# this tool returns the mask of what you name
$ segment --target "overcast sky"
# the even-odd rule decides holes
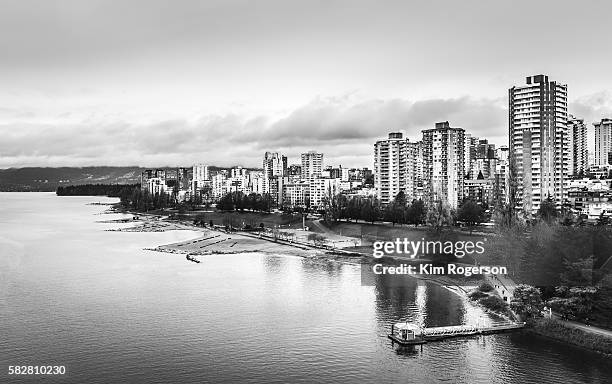
[[[612,33],[610,27],[611,1],[501,1],[491,0],[407,1],[260,0],[256,1],[169,1],[147,0],[106,1],[0,0],[0,168],[30,166],[133,165],[152,166],[206,164],[259,166],[266,150],[285,152],[296,163],[300,152],[314,149],[325,153],[327,165],[372,166],[372,144],[390,131],[402,130],[417,140],[421,129],[430,128],[437,121],[445,121],[501,145],[507,142],[507,88],[523,83],[525,76],[542,73],[569,85],[570,112],[586,119],[592,131],[592,122],[612,115]]]

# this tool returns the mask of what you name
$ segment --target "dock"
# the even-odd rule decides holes
[[[427,327],[423,328],[411,323],[397,323],[392,325],[391,332],[387,337],[402,346],[423,344],[429,341],[435,341],[453,337],[464,337],[476,335],[484,335],[504,332],[524,328],[525,322],[512,322],[511,321],[484,326],[461,325],[434,327]]]

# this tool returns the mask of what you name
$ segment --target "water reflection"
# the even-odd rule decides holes
[[[230,382],[302,383],[321,382],[350,383],[360,382],[545,383],[550,382],[605,383],[612,375],[609,358],[526,334],[515,333],[442,341],[411,349],[396,348],[386,336],[391,323],[406,320],[429,326],[465,323],[484,314],[453,293],[437,285],[408,278],[398,285],[387,276],[378,276],[372,286],[361,286],[360,267],[333,263],[312,263],[302,258],[259,254],[214,255],[203,257],[200,265],[186,262],[181,255],[163,254],[141,250],[165,242],[178,241],[189,235],[182,233],[119,233],[102,231],[109,226],[95,223],[100,207],[87,206],[88,198],[58,198],[50,194],[12,194],[0,196],[0,233],[5,239],[25,245],[19,263],[3,263],[12,269],[3,275],[4,303],[10,310],[0,312],[0,366],[23,362],[51,361],[67,365],[71,374],[62,383],[148,382],[217,383]]]
[[[435,326],[463,324],[465,320],[466,305],[457,295],[435,284],[412,278],[400,277],[388,275],[375,275],[374,280],[374,287],[376,295],[376,307],[379,319],[384,322],[391,322],[406,321],[429,327]]]

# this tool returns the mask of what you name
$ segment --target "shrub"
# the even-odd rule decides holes
[[[468,294],[468,297],[472,300],[479,300],[488,296],[487,294],[482,292],[479,290],[475,290]]]
[[[478,289],[482,292],[488,292],[493,291],[494,287],[489,283],[487,282],[483,282],[479,285]]]
[[[479,300],[479,303],[485,307],[493,311],[500,312],[504,312],[507,310],[508,304],[500,298],[496,296],[488,296]]]

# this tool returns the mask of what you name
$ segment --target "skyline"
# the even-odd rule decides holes
[[[302,152],[316,150],[326,154],[326,164],[372,168],[372,142],[392,131],[402,131],[412,139],[419,139],[421,130],[433,127],[435,122],[447,121],[497,145],[507,145],[508,89],[531,75],[542,73],[568,85],[569,113],[585,119],[589,130],[589,151],[593,151],[593,122],[612,115],[612,79],[606,71],[611,56],[605,18],[612,6],[595,0],[588,6],[545,1],[534,4],[523,2],[491,5],[478,1],[425,4],[363,1],[351,7],[344,1],[296,4],[268,1],[256,5],[241,1],[219,2],[183,2],[179,5],[163,1],[133,2],[121,6],[95,1],[30,3],[2,1],[3,12],[0,16],[0,82],[0,168],[34,166],[133,165],[155,167],[201,163],[229,166],[261,167],[261,153],[278,150],[296,162]],[[527,9],[534,15],[547,14],[536,23],[519,24]]]

